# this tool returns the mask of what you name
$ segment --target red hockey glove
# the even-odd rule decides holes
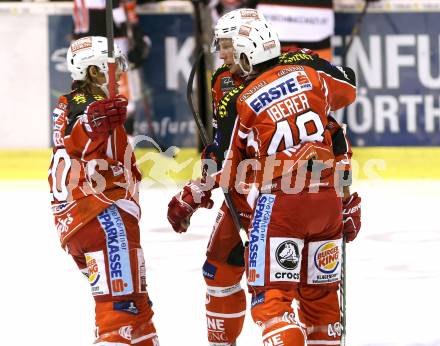
[[[201,173],[203,178],[206,179],[207,176],[219,170],[220,169],[218,160],[216,154],[216,145],[214,144],[209,144],[202,150],[201,155],[202,164],[201,169]]]
[[[343,232],[345,236],[347,242],[353,241],[356,237],[361,227],[361,199],[357,193],[352,193],[349,199],[343,202]]]
[[[201,153],[201,159],[204,160],[210,159],[216,161],[217,161],[216,150],[216,145],[213,143],[212,143],[205,146]]]
[[[181,192],[174,196],[168,205],[168,210],[167,217],[174,230],[178,233],[186,232],[189,225],[189,220],[194,211],[200,207],[204,208],[211,209],[214,203],[211,199],[211,190],[207,189],[207,185],[203,183],[199,179],[195,181],[191,181],[185,186]]]
[[[95,138],[103,134],[107,134],[120,125],[124,124],[127,117],[127,107],[128,101],[123,95],[118,95],[114,98],[104,99],[91,103],[87,108],[83,119],[83,123],[87,131],[90,138]]]

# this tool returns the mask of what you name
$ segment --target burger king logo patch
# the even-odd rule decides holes
[[[328,274],[332,273],[336,270],[340,263],[339,259],[340,257],[340,253],[338,245],[333,241],[328,242],[321,245],[315,253],[314,259],[315,265],[322,273]]]
[[[309,248],[308,255],[308,284],[323,284],[336,282],[340,280],[341,270],[342,250],[341,246],[342,242],[341,238],[336,240],[329,240],[325,241],[311,242],[308,244]]]
[[[108,294],[109,292],[107,281],[106,270],[103,251],[97,251],[93,252],[85,253],[86,262],[87,266],[87,276],[91,287],[92,295],[94,296]]]

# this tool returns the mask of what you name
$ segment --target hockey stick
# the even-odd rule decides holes
[[[166,148],[157,138],[153,123],[152,102],[151,104],[148,88],[146,83],[143,77],[143,63],[139,66],[134,68],[129,67],[132,71],[132,73],[137,73],[139,79],[140,97],[145,117],[147,124],[147,128],[148,134],[159,147],[158,151],[161,153],[163,152],[162,148]],[[129,50],[127,56],[130,63],[130,49],[134,48],[135,42],[134,25],[137,25],[140,29],[140,23],[139,19],[135,13],[135,21],[130,20],[130,14],[127,8],[128,1],[126,0],[124,2],[124,11],[127,19],[126,23],[127,27],[127,36],[129,43]],[[134,124],[137,119],[132,119]],[[127,79],[131,78],[128,74]],[[128,87],[131,85],[128,81]],[[141,27],[142,34],[143,36],[143,31]],[[134,117],[136,118],[136,111]]]
[[[205,73],[207,70],[206,57],[203,53],[196,61],[198,65],[198,69],[200,73],[197,74],[197,91],[198,97],[197,99],[198,109],[202,118],[201,119],[206,133],[209,134],[208,130],[212,123],[212,119],[208,119],[208,104],[205,92],[209,90]],[[204,35],[207,30],[211,30],[211,28],[204,28],[203,19],[203,0],[191,0],[194,10],[194,20],[195,42],[195,52],[204,51],[205,44],[204,43]],[[199,142],[199,146],[200,152],[203,148],[204,144]],[[212,141],[209,140],[208,143]]]
[[[345,346],[346,338],[346,273],[346,238],[344,235],[342,245],[342,265],[341,272],[340,295],[340,300],[341,322],[342,330],[341,339],[341,346]]]
[[[354,38],[354,37],[359,35],[361,26],[364,19],[368,10],[368,8],[371,2],[376,2],[380,0],[365,0],[365,4],[352,29],[349,40],[346,46],[342,55],[342,59],[344,67],[346,64],[347,56],[353,42]]]
[[[201,50],[197,57],[197,58],[192,67],[188,81],[187,88],[187,101],[189,105],[191,110],[199,132],[203,145],[205,146],[209,144],[209,137],[198,112],[195,109],[192,97],[192,92],[194,77],[197,69],[198,63],[204,54],[203,50]],[[244,247],[247,247],[249,243],[249,240],[246,232],[241,223],[238,213],[230,196],[228,192],[222,189],[225,199],[227,205],[231,214],[234,224],[237,230],[242,241]]]
[[[341,346],[345,346],[346,340],[347,319],[346,312],[346,280],[347,276],[346,267],[346,240],[344,235],[342,246],[342,257],[341,280],[339,289],[340,291],[340,303],[341,325],[342,329],[341,340]],[[359,35],[361,26],[364,19],[367,13],[370,3],[379,0],[365,0],[365,4],[352,29],[349,40],[346,46],[342,55],[342,65],[346,67],[348,53],[351,47],[355,37]],[[346,124],[342,124],[342,129],[346,135]],[[347,107],[344,110],[344,118],[346,118]]]
[[[341,277],[340,288],[339,286],[340,294],[339,298],[340,302],[341,326],[342,328],[341,333],[341,346],[345,346],[346,340],[346,320],[347,322],[346,313],[346,273],[347,275],[346,268],[346,238],[344,234],[342,241],[342,258]],[[345,136],[346,132],[347,125],[344,123],[341,124],[341,126]]]
[[[108,70],[108,83],[109,97],[112,98],[116,96],[116,87],[115,74],[116,68],[115,64],[114,47],[114,43],[113,20],[113,0],[106,0],[106,34],[107,38]]]

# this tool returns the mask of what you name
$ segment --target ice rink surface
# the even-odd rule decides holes
[[[362,208],[363,228],[356,241],[347,245],[348,267],[347,346],[440,346],[440,267],[437,260],[440,248],[440,181],[372,181],[358,183],[353,189],[360,191],[363,201]],[[60,247],[50,211],[47,182],[11,182],[0,182],[1,240],[0,262],[2,266],[0,290],[2,319],[0,345],[11,346],[39,345],[86,346],[93,343],[93,303],[88,284],[71,259]],[[187,233],[182,235],[174,234],[166,221],[167,203],[176,190],[170,189],[146,189],[141,191],[143,213],[141,227],[142,244],[146,257],[149,292],[154,304],[155,322],[159,335],[161,346],[206,346],[204,307],[205,290],[201,269],[204,260],[205,248],[222,197],[216,193],[216,204],[212,211],[202,210],[197,212]],[[239,346],[261,345],[259,330],[247,315],[243,332],[238,341]]]

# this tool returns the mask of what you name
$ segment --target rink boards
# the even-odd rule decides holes
[[[354,151],[353,168],[354,180],[361,179],[377,180],[386,179],[440,179],[440,147],[379,147],[367,148],[355,147]],[[152,149],[137,149],[136,153],[143,176],[143,181],[147,187],[152,186],[156,187],[171,186],[185,182],[191,178],[200,176],[200,166],[199,155],[194,147],[180,150],[174,160]],[[41,179],[46,179],[51,153],[50,149],[36,149],[30,150],[14,149],[12,150],[0,150],[0,180]]]

